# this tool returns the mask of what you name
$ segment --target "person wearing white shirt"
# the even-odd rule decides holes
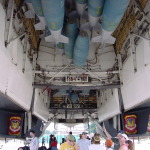
[[[35,138],[35,131],[33,130],[28,131],[30,132],[30,135],[32,138],[30,145],[30,150],[38,150],[39,146],[39,140],[36,136]]]
[[[79,144],[80,150],[89,150],[90,142],[91,141],[87,139],[87,133],[85,132],[83,132],[80,139],[77,141],[78,146]]]

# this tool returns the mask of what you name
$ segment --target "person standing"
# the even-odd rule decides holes
[[[35,131],[34,130],[30,130],[29,132],[31,137],[32,137],[32,139],[30,145],[30,150],[38,150],[39,146],[39,140],[36,136],[35,138]]]
[[[65,142],[61,144],[59,150],[80,150],[79,146],[74,142],[74,138],[75,139],[73,135],[69,134],[66,138],[66,142]]]
[[[50,136],[49,143],[49,149],[51,149],[51,144],[54,138],[54,135],[51,134]]]
[[[95,133],[93,139],[93,144],[92,144],[89,146],[89,150],[106,150],[106,148],[102,145],[100,143],[100,134]]]
[[[42,141],[42,146],[45,146],[45,138],[43,136]]]
[[[124,135],[124,131],[122,130],[118,131],[117,137],[112,137],[107,131],[105,127],[103,127],[103,130],[106,135],[108,139],[112,140],[113,144],[114,143],[113,147],[114,145],[113,149],[116,150],[118,150],[120,146],[119,138],[123,133]]]
[[[129,150],[128,146],[126,142],[127,141],[129,140],[128,136],[126,134],[122,134],[120,133],[118,137],[119,139],[120,146],[119,150]]]
[[[61,144],[65,142],[66,141],[65,138],[62,138],[62,143]]]
[[[113,143],[111,139],[106,139],[105,146],[106,146],[106,150],[113,150],[112,145],[113,147]]]
[[[77,142],[78,146],[79,144],[80,150],[89,150],[90,142],[91,141],[87,139],[87,132],[83,132],[81,136],[81,140],[80,138]]]
[[[71,131],[68,133],[72,135],[72,131]]]
[[[52,142],[51,143],[51,150],[57,150],[57,142],[56,137],[54,137]]]

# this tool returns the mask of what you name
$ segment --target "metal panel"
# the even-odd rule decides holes
[[[131,57],[132,56],[128,57],[126,61],[123,65],[123,84],[127,84],[128,82],[132,82],[132,78],[134,77],[134,68],[133,61]]]
[[[46,106],[46,105],[43,100],[47,97],[43,97],[45,96],[41,93],[41,90],[37,89],[35,89],[34,105],[34,106],[33,112],[34,116],[35,114],[36,116],[44,121],[47,121],[49,116],[49,111],[47,107]]]
[[[130,55],[128,59],[126,62],[123,67],[124,76],[123,79],[123,85],[121,89],[122,93],[123,100],[124,106],[124,107],[126,110],[131,109],[131,108],[136,106],[143,102],[148,100],[150,97],[149,88],[150,90],[150,75],[149,77],[150,71],[150,67],[149,65],[145,66],[144,63],[144,53],[146,49],[145,50],[144,44],[142,41],[138,46],[136,50],[137,72],[135,73],[134,74],[133,63],[130,62],[132,59]]]
[[[23,74],[22,69],[23,51],[23,47],[20,43],[19,38],[17,42],[16,40],[17,46],[15,47],[13,47],[14,42],[10,44],[8,49],[6,49],[10,52],[13,51],[14,48],[16,48],[15,60],[16,61],[15,65],[14,62],[10,64],[8,75],[8,80],[7,91],[6,91],[8,96],[16,103],[22,107],[26,110],[29,110],[30,108],[32,96],[33,90],[32,81],[33,83],[32,71],[32,67],[30,62],[28,58],[26,60],[26,64],[25,71]],[[7,67],[5,66],[5,68],[9,68]]]
[[[118,89],[106,89],[108,90],[104,90],[103,93],[101,91],[101,95],[102,96],[98,97],[98,114],[99,122],[101,122],[108,119],[113,117],[114,116],[118,114],[120,114],[119,100],[118,93]]]
[[[2,45],[0,43],[0,71],[1,69],[0,78],[0,90],[4,95],[6,90],[8,78],[9,73],[10,59],[11,58],[7,57],[6,53],[5,54],[4,49],[6,51],[6,48]]]
[[[0,78],[0,91],[3,93],[5,93],[6,88],[7,84],[8,74],[10,63],[10,58],[6,56],[7,54],[6,47],[5,49],[4,43],[4,39],[5,23],[5,15],[4,8],[3,10],[1,3],[0,5],[0,18],[1,22],[0,33],[1,33],[0,36],[0,71],[1,69]]]
[[[3,42],[2,44],[0,39],[0,44],[0,65],[1,72],[0,77],[0,88],[1,92],[8,95],[10,99],[14,100],[13,101],[21,106],[27,110],[31,107],[30,106],[33,88],[32,85],[32,74],[31,69],[32,71],[31,65],[29,62],[29,60],[27,60],[27,65],[26,65],[29,72],[22,73],[22,69],[23,49],[22,45],[20,43],[19,39],[14,42],[8,45],[7,50],[6,49]],[[4,16],[3,11],[0,4],[0,18],[2,20],[6,19],[5,18],[5,14]],[[2,33],[0,36],[3,40],[4,35]],[[4,28],[4,24],[2,24],[2,30],[5,31]],[[13,32],[12,30],[12,34],[14,34]],[[2,13],[3,16],[1,16]],[[3,21],[4,23],[6,22],[4,21]],[[13,54],[13,55],[10,54],[14,53]],[[12,61],[15,60],[14,62]],[[15,61],[15,65],[14,63]]]
[[[14,66],[12,65],[9,72],[8,87],[7,91],[7,95],[10,97],[17,103],[27,110],[31,109],[30,108],[30,107],[32,96],[33,89],[32,84],[32,76],[28,75],[29,74],[24,74],[20,71]]]

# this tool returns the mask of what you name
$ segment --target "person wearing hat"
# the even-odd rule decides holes
[[[35,138],[35,131],[34,130],[30,130],[29,132],[32,139],[30,145],[30,150],[38,150],[39,146],[39,140],[36,136]]]
[[[106,146],[106,150],[112,150],[113,143],[111,139],[106,139],[105,146]]]
[[[116,145],[114,145],[114,150],[128,150],[128,145],[126,143],[127,140],[129,140],[128,136],[122,131],[119,131],[117,137],[118,138],[111,138],[112,140]],[[108,135],[107,133],[106,135]]]
[[[120,134],[124,134],[124,131],[122,130],[118,131],[117,137],[112,137],[107,131],[105,127],[103,127],[103,130],[106,135],[108,139],[112,140],[113,144],[114,142],[114,147],[113,148],[114,150],[118,150],[120,146],[120,144],[119,140]]]
[[[93,142],[91,143],[94,143],[89,146],[89,150],[106,150],[104,146],[100,144],[100,134],[96,133],[95,133],[93,138]]]
[[[78,146],[79,144],[80,150],[89,150],[90,142],[91,141],[87,139],[87,135],[88,133],[87,132],[83,132],[81,135],[81,137],[77,142]]]
[[[127,140],[129,140],[128,136],[125,134],[123,134],[119,133],[118,135],[120,146],[119,150],[128,150],[128,145],[126,143]]]
[[[62,143],[60,146],[59,150],[69,150],[67,149],[72,150],[80,150],[79,146],[74,142],[75,140],[74,136],[70,134],[66,137],[66,142]]]

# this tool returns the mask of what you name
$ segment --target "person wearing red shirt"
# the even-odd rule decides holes
[[[57,150],[57,142],[56,137],[54,137],[52,142],[51,143],[51,150]]]

